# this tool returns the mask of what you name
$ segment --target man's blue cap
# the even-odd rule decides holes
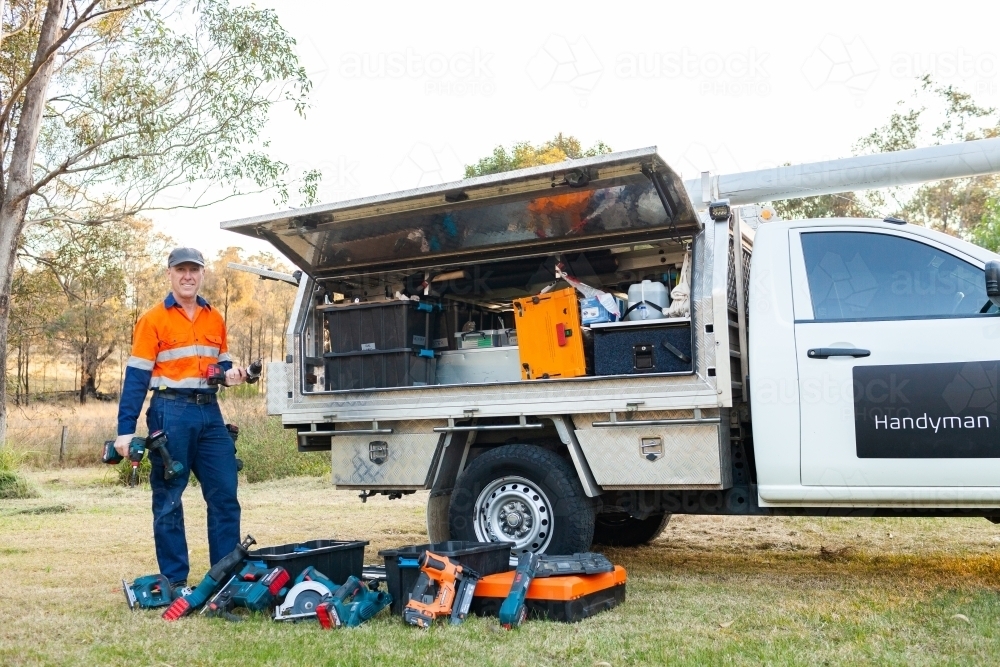
[[[193,248],[182,247],[173,249],[170,253],[168,259],[168,269],[183,263],[193,263],[203,267],[205,266],[205,261],[201,252]]]

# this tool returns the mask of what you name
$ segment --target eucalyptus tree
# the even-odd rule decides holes
[[[275,188],[287,200],[286,165],[271,157],[261,134],[274,104],[285,101],[300,114],[304,113],[310,83],[296,56],[294,39],[283,29],[273,11],[250,6],[236,7],[223,0],[6,0],[0,3],[0,312],[0,447],[6,432],[6,361],[12,280],[26,227],[49,223],[93,225],[118,222],[157,205],[198,206],[251,189]],[[196,194],[166,199],[165,191],[193,188]]]

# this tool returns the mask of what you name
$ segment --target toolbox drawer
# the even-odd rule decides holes
[[[727,441],[723,447],[719,422],[690,424],[578,428],[575,432],[597,483],[606,490],[638,488],[684,488],[725,489],[732,485],[732,474]],[[594,415],[574,416],[574,423],[579,425],[583,419]]]
[[[425,487],[441,435],[432,431],[433,427],[446,425],[445,421],[423,421],[419,422],[380,422],[381,426],[394,429],[392,434],[339,435],[331,438],[332,481],[339,488],[378,489],[421,489]],[[337,430],[365,429],[371,427],[371,422],[358,424],[337,424]]]
[[[660,373],[693,373],[692,335],[690,321],[674,322],[667,320],[644,321],[597,324],[592,327],[595,375],[602,376]]]

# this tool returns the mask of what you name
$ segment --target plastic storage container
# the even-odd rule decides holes
[[[333,307],[326,309],[325,314],[331,350],[325,354],[325,389],[330,390],[343,390],[433,385],[435,370],[435,345],[441,309],[437,303],[395,300]]]
[[[578,377],[586,374],[586,366],[578,300],[574,288],[569,288],[538,295],[513,300],[522,379],[527,380],[537,379]]]
[[[597,297],[591,297],[580,300],[581,314],[581,322],[585,327],[597,323],[617,322],[625,313],[626,307],[625,303],[622,299],[614,298],[618,305],[618,314],[617,316],[609,312]]]
[[[662,310],[669,305],[669,294],[665,284],[648,280],[644,280],[640,283],[632,284],[628,290],[628,310],[625,319],[629,321],[643,321],[660,319],[664,318]]]
[[[283,567],[293,580],[307,567],[312,566],[336,583],[343,583],[350,576],[361,577],[364,559],[364,550],[369,541],[342,541],[321,539],[250,550],[248,559],[265,561],[268,568]]]
[[[509,571],[512,542],[494,542],[484,543],[478,542],[448,541],[445,542],[403,547],[379,551],[378,555],[384,558],[388,591],[393,597],[391,613],[401,615],[419,575],[417,561],[422,553],[428,550],[435,554],[448,557],[484,576]]]
[[[436,361],[435,357],[419,356],[410,349],[405,349],[398,351],[343,354],[325,353],[325,365],[326,388],[330,390],[344,390],[401,387],[430,385],[435,383]]]

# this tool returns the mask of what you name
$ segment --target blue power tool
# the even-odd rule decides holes
[[[317,619],[322,628],[329,629],[340,627],[356,627],[376,615],[383,609],[391,604],[392,596],[388,593],[370,589],[354,576],[350,576],[344,584],[338,588],[329,596],[324,598],[316,608]]]
[[[526,617],[527,610],[525,602],[529,587],[536,574],[540,558],[537,553],[520,553],[517,567],[509,594],[502,604],[499,613],[499,620],[502,627],[509,629],[519,627]]]

